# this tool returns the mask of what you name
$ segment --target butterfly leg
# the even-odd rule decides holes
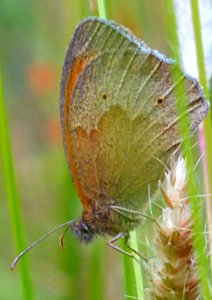
[[[155,219],[151,216],[144,214],[138,211],[133,210],[126,208],[112,205],[111,208],[112,209],[121,215],[122,215],[127,218],[135,221],[136,219],[138,220],[142,218],[146,218],[152,220],[150,221],[156,222],[156,219]],[[125,213],[127,213],[133,215],[135,215],[135,217],[130,216]]]
[[[111,207],[113,210],[114,211],[125,218],[126,219],[133,222],[135,221],[135,218],[131,216],[130,217],[128,213],[128,216],[126,213],[122,212],[123,211],[118,208],[120,207],[111,206]]]
[[[148,259],[133,248],[130,246],[129,241],[130,237],[129,234],[125,236],[125,244],[128,249],[132,252],[136,254],[137,256],[146,261],[148,261]]]
[[[107,245],[111,247],[117,251],[118,251],[130,257],[134,258],[134,255],[133,254],[122,249],[115,245],[114,243],[120,239],[124,237],[126,237],[127,234],[122,232],[121,232],[109,241],[108,240]]]

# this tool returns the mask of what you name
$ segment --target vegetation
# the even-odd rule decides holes
[[[65,249],[61,250],[59,243],[59,233],[52,236],[22,260],[13,272],[10,271],[10,265],[14,257],[25,247],[51,228],[70,219],[74,219],[80,215],[81,206],[72,183],[65,160],[60,130],[58,105],[61,69],[66,48],[75,27],[80,20],[90,15],[98,15],[112,19],[128,28],[152,48],[180,60],[180,47],[178,41],[179,37],[175,20],[176,16],[174,5],[171,0],[166,2],[162,0],[140,0],[136,1],[118,0],[96,1],[92,0],[52,1],[37,1],[17,0],[11,5],[10,1],[2,0],[0,4],[0,34],[1,38],[0,53],[1,76],[0,89],[0,204],[1,233],[0,278],[1,284],[0,299],[8,300],[17,299],[85,300],[128,299],[145,299],[144,292],[149,288],[148,265],[145,259],[141,259],[141,266],[131,259],[107,247],[104,239],[99,239],[89,246],[79,244],[71,234],[65,236]],[[197,166],[204,166],[202,174],[201,167],[195,168],[194,181],[188,189],[188,195],[193,201],[191,205],[191,216],[186,215],[193,230],[188,242],[193,244],[197,268],[194,275],[198,277],[198,292],[201,299],[210,299],[211,274],[209,248],[209,236],[206,232],[211,231],[211,210],[209,197],[199,198],[199,194],[212,193],[212,155],[211,122],[209,113],[204,125],[204,135],[205,145],[202,149],[206,154]],[[191,15],[197,52],[199,79],[207,98],[209,98],[207,83],[208,75],[205,70],[197,0],[191,0]],[[153,258],[155,253],[153,239],[153,222],[147,219],[132,236],[132,243],[134,248],[138,247],[139,253],[148,258]],[[188,172],[192,173],[201,154],[197,151],[189,158],[191,146],[187,144],[184,151],[188,162]],[[163,213],[156,207],[152,207],[154,217],[158,217]],[[159,195],[161,206],[165,206],[164,199]],[[205,191],[200,188],[205,184]],[[120,243],[120,247],[126,247]]]

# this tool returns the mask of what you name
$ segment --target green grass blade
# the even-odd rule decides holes
[[[134,271],[132,262],[132,258],[126,255],[122,255],[123,262],[124,278],[124,283],[125,295],[128,296],[132,297],[136,297],[135,280]],[[122,240],[122,247],[125,251],[129,251],[130,250],[126,247],[125,240]],[[126,298],[128,299],[127,296]]]
[[[135,284],[136,286],[138,300],[142,300],[144,299],[144,295],[142,279],[142,275],[140,266],[137,261],[133,260],[134,273],[135,277],[135,283],[132,273],[132,267],[131,269],[132,260],[129,260],[129,258],[123,258],[123,263],[125,279],[125,292],[127,296],[133,296],[133,295],[135,288]],[[97,0],[98,6],[99,17],[103,18],[107,18],[106,17],[105,3],[104,0]],[[138,251],[136,235],[135,230],[131,235],[131,246],[137,251]],[[136,258],[139,260],[139,257]]]
[[[4,104],[2,82],[0,77],[0,142],[3,168],[3,174],[5,181],[5,185],[7,193],[8,207],[9,209],[10,219],[12,226],[13,235],[15,247],[18,253],[23,250],[24,246],[23,229],[20,216],[18,196],[17,192],[16,187],[15,177],[13,168],[11,150],[10,151],[9,135]],[[33,299],[33,295],[31,282],[28,267],[25,256],[21,262],[20,260],[21,277],[24,299],[29,300]],[[8,264],[8,268],[10,267]]]
[[[106,14],[105,1],[103,0],[97,0],[98,9],[99,17],[106,19]]]
[[[199,81],[203,88],[205,95],[208,100],[209,96],[209,91],[207,83],[205,68],[204,59],[201,31],[200,19],[199,14],[198,1],[192,0],[190,2],[192,14],[192,18],[194,34],[196,51],[197,55],[198,73]],[[207,169],[204,175],[208,177],[208,181],[205,181],[205,189],[206,194],[210,194],[212,191],[212,142],[211,117],[211,113],[208,113],[208,115],[204,122],[204,127],[205,147],[204,151],[206,152],[206,158],[205,158],[207,165]],[[211,197],[206,197],[206,201],[208,220],[209,239],[211,254],[212,248],[212,220],[211,218],[212,214],[212,210]],[[212,256],[211,258],[211,266],[212,264]]]
[[[98,243],[96,243],[93,247],[90,259],[89,258],[89,263],[90,275],[88,287],[88,299],[93,300],[95,300],[104,299],[104,295],[105,291],[104,287],[103,264],[103,259],[102,244]]]
[[[197,56],[197,60],[199,76],[199,80],[201,84],[203,87],[205,96],[208,98],[208,91],[207,82],[205,74],[206,74],[205,71],[204,58],[201,33],[201,28],[199,16],[198,1],[196,0],[190,0],[191,9],[192,15],[192,19],[194,32],[195,44]]]
[[[199,200],[195,196],[197,193],[195,180],[193,176],[190,176],[190,181],[188,187],[188,193],[192,200],[190,201],[191,215],[193,223],[193,243],[196,256],[198,276],[200,281],[200,299],[211,299],[210,293],[209,280],[209,268],[208,259],[205,251],[204,224],[202,220],[202,212],[199,205]],[[174,8],[173,1],[166,2],[166,12],[168,28],[169,29],[168,34],[169,41],[171,42],[172,48],[172,56],[179,62],[180,60],[176,21],[174,12]],[[194,161],[193,156],[191,151],[192,145],[190,138],[187,137],[186,134],[188,126],[188,120],[186,117],[179,125],[182,138],[185,140],[183,149],[186,157],[188,174],[193,174],[194,166]],[[180,114],[186,110],[185,93],[184,88],[179,86],[179,88],[176,88],[176,97],[180,100],[177,104],[177,110]],[[173,73],[173,80],[175,81],[178,76],[179,69],[176,73]]]
[[[137,294],[137,299],[140,300],[144,300],[144,291],[142,275],[141,267],[139,263],[140,259],[140,258],[138,255],[134,254],[134,255],[136,259],[137,260],[133,259],[133,263],[135,279]],[[138,248],[137,241],[136,231],[135,230],[130,233],[130,244],[132,248],[133,249],[137,252],[139,252]]]

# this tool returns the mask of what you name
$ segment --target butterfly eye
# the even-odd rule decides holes
[[[83,222],[82,223],[82,231],[85,233],[89,233],[90,231],[87,225]]]

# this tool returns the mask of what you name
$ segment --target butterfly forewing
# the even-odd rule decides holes
[[[181,142],[178,131],[178,124],[183,116],[178,116],[176,112],[174,91],[177,85],[183,84],[186,88],[186,94],[191,128],[195,129],[207,112],[207,105],[195,80],[187,77],[182,71],[177,82],[173,83],[171,74],[175,65],[170,61],[137,41],[125,30],[111,23],[94,18],[90,18],[79,25],[75,32],[68,50],[65,62],[61,87],[61,118],[66,155],[73,179],[84,207],[88,207],[94,201],[104,201],[104,199],[114,199],[118,204],[135,208],[141,208],[147,201],[149,184],[152,192],[156,189],[158,181],[164,172],[164,166],[172,153],[177,149]]]

